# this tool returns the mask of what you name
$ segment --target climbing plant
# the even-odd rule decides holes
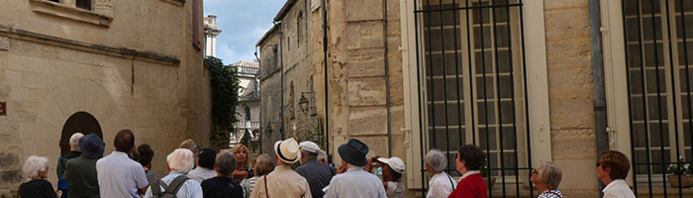
[[[239,101],[238,91],[240,87],[236,68],[224,65],[221,59],[213,57],[207,57],[205,60],[205,66],[209,69],[212,92],[212,115],[213,127],[210,136],[210,141],[212,145],[218,148],[228,148],[229,144],[230,132],[236,131],[234,125],[237,121],[236,114],[236,106],[238,105]]]

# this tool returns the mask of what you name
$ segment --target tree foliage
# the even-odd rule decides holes
[[[239,102],[238,92],[240,87],[240,82],[236,68],[228,66],[224,66],[222,60],[214,57],[207,57],[205,60],[205,66],[209,69],[211,82],[212,94],[212,115],[213,127],[210,136],[210,143],[218,148],[228,148],[229,143],[230,133],[235,130],[234,125],[237,121],[236,114],[236,107]]]

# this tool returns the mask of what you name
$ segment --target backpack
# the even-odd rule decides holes
[[[171,198],[175,198],[177,193],[180,189],[184,182],[190,178],[188,178],[182,175],[175,177],[175,179],[169,184],[171,185],[166,185],[163,181],[159,180],[154,181],[151,186],[152,192],[152,197]],[[162,186],[165,190],[161,192],[160,188],[157,187]]]

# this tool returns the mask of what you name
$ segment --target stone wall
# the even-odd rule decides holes
[[[592,73],[590,28],[588,0],[549,0],[544,2],[545,11],[546,42],[550,116],[551,124],[551,145],[553,162],[563,170],[563,181],[560,188],[567,196],[578,197],[597,197],[599,192],[594,163],[598,158],[596,148],[596,136],[594,128],[594,117],[593,106],[594,93]]]
[[[202,50],[192,46],[192,3],[178,4],[163,0],[159,1],[115,1],[107,5],[113,7],[111,15],[113,19],[109,26],[91,24],[69,18],[37,13],[33,4],[21,1],[3,4],[0,10],[0,18],[7,19],[0,22],[0,40],[5,39],[9,40],[9,47],[0,49],[0,101],[7,101],[7,116],[0,116],[0,139],[3,143],[0,159],[0,195],[9,197],[23,180],[21,168],[28,155],[48,156],[50,169],[48,180],[57,185],[55,170],[60,153],[58,145],[65,120],[73,114],[82,111],[93,115],[98,121],[102,129],[107,155],[114,150],[112,142],[117,131],[127,128],[132,129],[135,134],[137,145],[145,143],[150,144],[154,150],[153,168],[159,178],[167,173],[165,158],[183,139],[192,138],[201,146],[209,146],[209,139],[211,103],[208,71],[202,64]],[[198,32],[202,35],[201,0],[200,5]],[[42,3],[51,4],[50,2],[36,1]]]

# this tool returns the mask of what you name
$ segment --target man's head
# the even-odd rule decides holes
[[[190,150],[186,149],[182,149],[180,148],[175,150],[167,156],[167,159],[166,159],[169,170],[170,171],[174,171],[179,172],[185,174],[189,172],[192,168],[193,167],[194,159],[193,153]]]
[[[608,180],[624,179],[627,177],[630,167],[630,163],[626,155],[620,152],[611,150],[602,152],[600,160],[597,167],[598,169],[598,178],[603,180],[607,179]]]
[[[318,156],[321,150],[319,146],[315,143],[311,141],[304,141],[299,144],[299,148],[301,152],[301,163],[303,163],[311,159],[316,159]]]
[[[276,152],[276,156],[275,158],[280,162],[284,164],[289,165],[293,164],[299,161],[300,154],[299,150],[299,146],[297,142],[296,142],[294,138],[288,138],[290,139],[275,142],[274,146],[275,154]]]
[[[69,140],[70,150],[73,151],[81,152],[81,150],[79,144],[79,139],[85,135],[79,132],[76,132],[71,136]]]
[[[210,148],[204,148],[199,151],[197,162],[198,166],[203,167],[209,169],[213,169],[215,162],[216,155],[216,151]],[[235,158],[234,156],[234,160],[235,162]]]
[[[365,166],[368,162],[366,155],[369,151],[368,146],[364,143],[356,139],[350,139],[348,143],[340,145],[338,148],[338,152],[340,156],[343,160],[349,164],[356,166],[361,167]]]
[[[135,138],[133,132],[129,129],[123,129],[117,133],[115,138],[114,140],[114,144],[116,148],[116,150],[122,152],[126,152],[126,153],[133,149],[133,148],[135,144]]]

